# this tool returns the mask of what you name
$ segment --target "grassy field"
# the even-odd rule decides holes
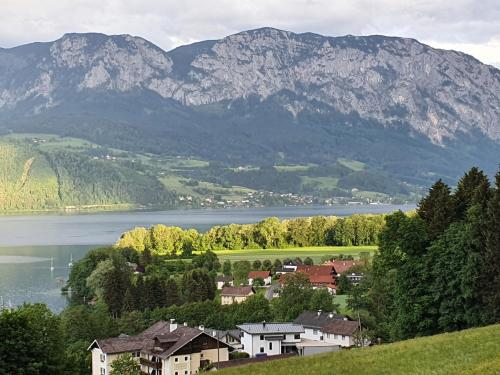
[[[352,375],[459,375],[487,375],[500,374],[500,325],[486,327],[459,332],[409,340],[397,343],[377,346],[369,348],[348,350],[337,353],[325,354],[308,357],[301,357],[233,368],[221,371],[221,375],[251,375],[256,374],[263,375],[270,374],[274,375],[289,374],[299,375],[304,374],[327,375],[333,374]]]
[[[269,259],[272,261],[279,259],[301,257],[302,259],[306,257],[311,257],[315,263],[319,263],[321,258],[326,255],[337,255],[339,254],[352,255],[356,258],[363,252],[368,252],[372,255],[378,247],[374,246],[326,246],[324,247],[306,247],[298,248],[276,249],[257,249],[235,250],[231,250],[215,251],[221,262],[227,259],[232,261],[245,260],[253,261],[258,259],[261,260]]]

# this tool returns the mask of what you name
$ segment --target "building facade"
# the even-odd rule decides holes
[[[247,353],[252,357],[265,356],[269,356],[292,353],[298,353],[297,344],[301,342],[301,334],[304,333],[304,329],[301,325],[290,323],[267,323],[247,323],[237,326],[242,332],[241,342],[242,346],[241,350]]]

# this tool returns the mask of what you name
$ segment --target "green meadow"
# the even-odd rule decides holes
[[[339,352],[306,357],[297,357],[290,359],[273,361],[221,370],[221,375],[286,375],[290,374],[299,375],[330,375],[334,374],[351,375],[494,375],[500,374],[500,325],[494,325],[485,327],[398,342],[393,344],[379,345],[374,347],[345,350]]]

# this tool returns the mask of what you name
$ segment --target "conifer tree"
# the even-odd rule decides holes
[[[488,322],[495,323],[500,321],[500,171],[495,176],[495,189],[489,202],[488,207],[488,218],[486,240],[486,253],[484,258],[483,269],[484,279],[489,281],[484,284],[483,297],[487,313]]]
[[[417,211],[417,213],[426,223],[427,227],[427,231],[431,240],[435,239],[445,231],[454,219],[455,210],[453,197],[451,195],[449,186],[442,182],[442,180],[438,180],[431,188],[427,196],[420,201]]]
[[[166,306],[169,307],[173,305],[180,305],[181,301],[179,294],[178,287],[176,281],[171,278],[167,280],[165,288],[166,298]]]

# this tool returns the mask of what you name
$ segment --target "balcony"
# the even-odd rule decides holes
[[[151,361],[145,358],[140,357],[140,363],[142,366],[146,366],[153,369],[162,369],[162,362],[157,362]]]

